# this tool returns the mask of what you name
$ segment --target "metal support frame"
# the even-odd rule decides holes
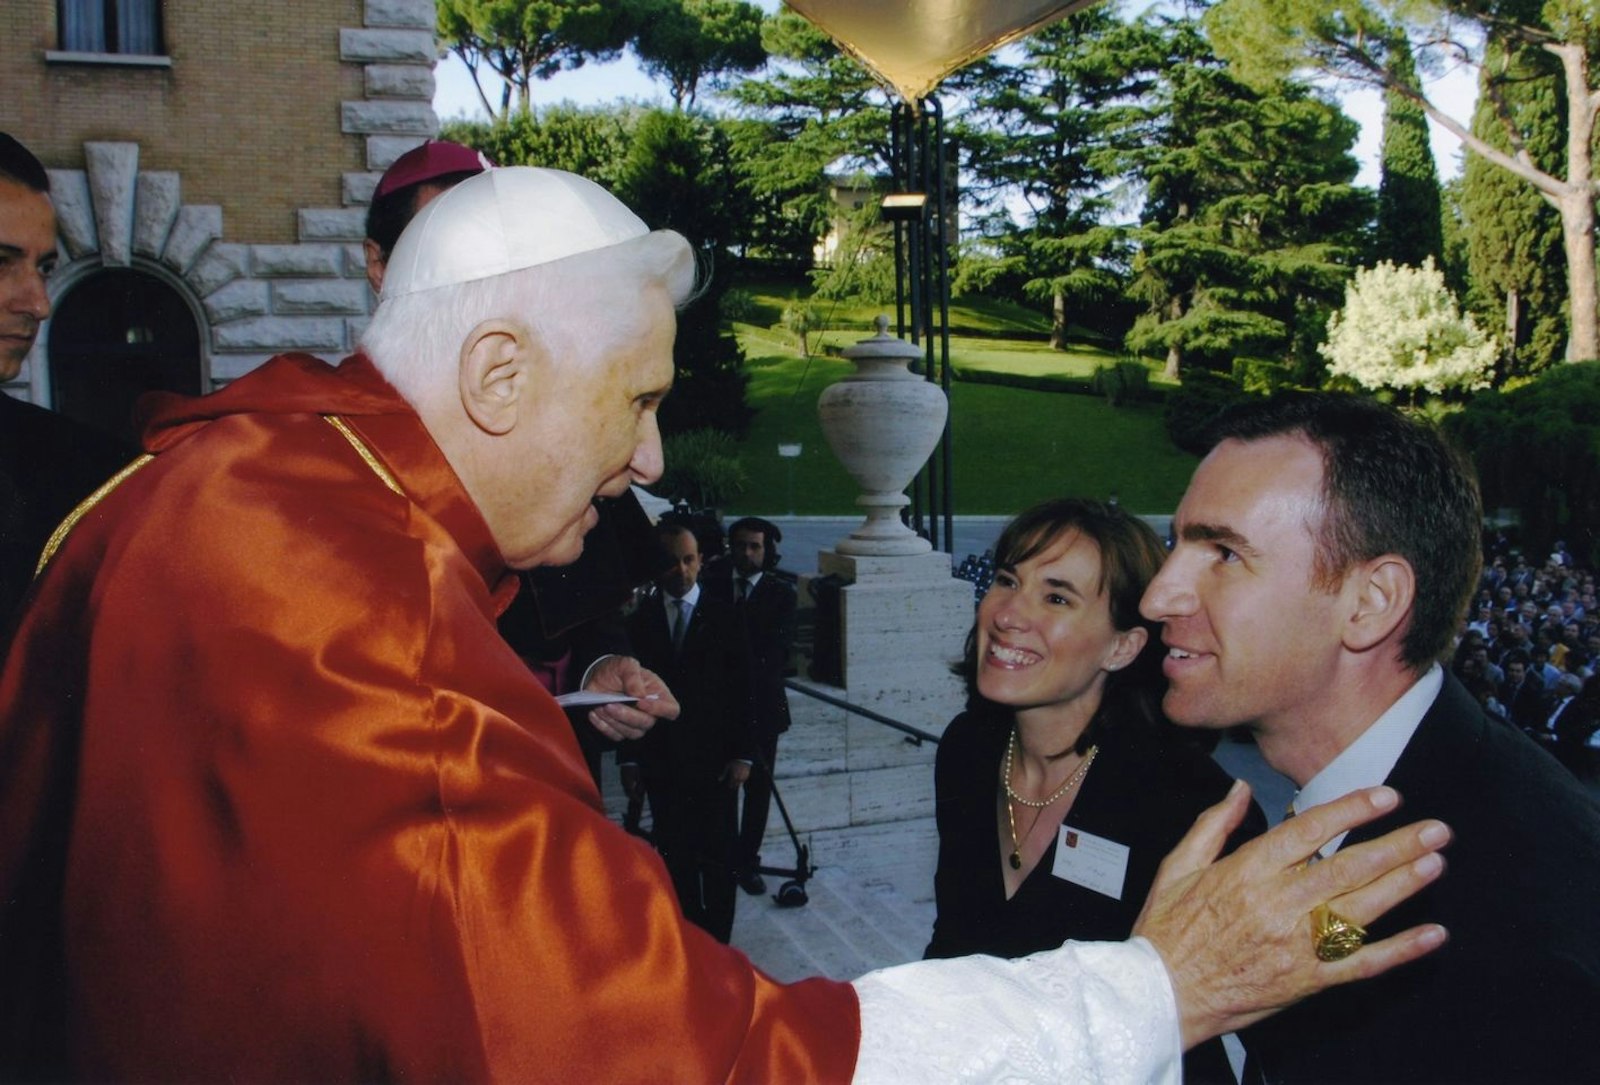
[[[896,101],[891,117],[891,186],[893,194],[922,194],[924,201],[900,201],[901,207],[885,206],[885,218],[893,223],[896,278],[896,330],[898,336],[923,347],[925,380],[938,382],[949,401],[951,384],[949,353],[949,264],[952,239],[945,236],[951,218],[942,107],[936,98],[926,97],[913,106]],[[936,550],[950,551],[953,534],[953,453],[949,414],[937,449],[912,484],[911,527],[928,539]]]

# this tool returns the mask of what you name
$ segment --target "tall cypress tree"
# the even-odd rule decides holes
[[[1477,155],[1466,155],[1460,204],[1467,245],[1469,285],[1466,301],[1483,323],[1501,335],[1506,357],[1505,375],[1534,373],[1563,358],[1567,333],[1567,284],[1560,215],[1527,183]],[[1478,104],[1473,117],[1473,133],[1501,150],[1513,150],[1512,142],[1493,104],[1497,96],[1506,102],[1520,130],[1522,145],[1541,169],[1560,170],[1566,147],[1564,89],[1558,68],[1535,46],[1508,52],[1501,42],[1491,42],[1481,71]]]
[[[1376,229],[1376,259],[1419,268],[1431,256],[1437,265],[1442,265],[1444,253],[1439,182],[1428,134],[1425,112],[1413,99],[1392,88],[1386,91]],[[1412,53],[1403,43],[1391,51],[1389,61],[1394,79],[1402,85],[1414,85],[1417,81]]]

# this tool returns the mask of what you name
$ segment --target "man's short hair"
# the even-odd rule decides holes
[[[0,175],[23,185],[33,191],[47,195],[49,191],[49,179],[45,168],[36,156],[15,138],[4,132],[0,132]]]
[[[755,516],[745,516],[734,522],[728,529],[728,537],[730,544],[736,532],[759,533],[763,538],[764,555],[762,569],[769,570],[777,567],[781,558],[776,546],[782,539],[781,529],[769,520]]]
[[[1482,506],[1474,471],[1436,429],[1371,399],[1351,394],[1291,392],[1230,407],[1212,427],[1213,440],[1235,439],[1248,442],[1276,436],[1301,436],[1318,447],[1324,460],[1323,518],[1314,531],[1316,542],[1315,574],[1320,587],[1332,588],[1352,566],[1384,554],[1396,554],[1411,564],[1417,592],[1400,651],[1404,665],[1418,672],[1445,654],[1466,610],[1481,568]]]
[[[668,546],[676,539],[686,536],[696,542],[697,549],[699,549],[699,540],[693,529],[683,522],[663,519],[657,522],[653,527],[655,538],[664,546]]]
[[[471,170],[445,174],[419,181],[380,196],[375,196],[369,205],[365,225],[365,236],[377,243],[385,260],[391,256],[394,247],[405,227],[415,215],[417,198],[422,184],[429,183],[448,188],[477,174],[482,170]]]

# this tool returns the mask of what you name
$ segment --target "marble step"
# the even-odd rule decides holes
[[[799,907],[781,908],[769,896],[758,899],[741,894],[731,943],[747,954],[758,968],[785,983],[815,975],[847,981],[874,969],[919,959],[932,927],[932,903],[910,901],[889,889],[866,886],[840,867],[821,868],[805,885],[809,903]],[[769,877],[769,889],[777,888]]]

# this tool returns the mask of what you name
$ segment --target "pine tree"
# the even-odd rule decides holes
[[[1442,264],[1444,254],[1439,183],[1424,111],[1414,100],[1391,88],[1386,91],[1376,229],[1376,258],[1418,268],[1429,258]],[[1402,48],[1391,51],[1390,60],[1395,81],[1408,85],[1417,81],[1411,51]]]
[[[1354,185],[1356,124],[1304,85],[1285,80],[1255,91],[1233,80],[1190,19],[1167,22],[1168,55],[1156,69],[1160,83],[1138,106],[1127,109],[1120,138],[1127,174],[1146,191],[1130,293],[1147,307],[1126,338],[1130,351],[1166,353],[1166,374],[1176,377],[1189,358],[1224,365],[1241,355],[1293,358],[1304,367],[1318,364],[1297,354],[1313,351],[1327,312],[1337,305],[1356,258],[1368,242],[1371,196]]]
[[[1507,353],[1504,376],[1535,373],[1562,359],[1565,347],[1567,282],[1559,213],[1525,182],[1479,156],[1470,155],[1464,165],[1461,200],[1470,288],[1465,300],[1486,326],[1498,330]],[[1480,77],[1480,95],[1473,119],[1473,134],[1502,150],[1510,150],[1511,142],[1494,99],[1499,98],[1516,116],[1526,150],[1542,168],[1555,169],[1565,151],[1566,140],[1560,71],[1536,49],[1520,49],[1509,55],[1503,46],[1491,43]]]
[[[737,106],[744,119],[730,126],[732,164],[740,175],[740,186],[757,205],[755,249],[785,251],[808,262],[813,241],[827,232],[835,210],[828,172],[870,175],[885,173],[889,159],[889,101],[885,92],[856,60],[841,52],[829,37],[800,15],[783,8],[763,21],[762,44],[771,59],[765,73],[731,84],[722,95]]]
[[[1025,38],[1015,63],[987,62],[957,76],[955,82],[969,94],[972,106],[953,127],[966,154],[964,196],[989,213],[976,219],[984,238],[965,249],[958,282],[967,287],[1011,289],[1051,307],[1051,346],[1061,349],[1074,311],[1104,306],[1119,295],[1118,231],[1104,224],[1111,206],[1107,126],[1117,104],[1133,98],[1151,79],[1138,69],[1138,56],[1154,42],[1148,29],[1122,23],[1108,5],[1082,10]],[[1011,208],[1019,204],[1026,208],[1015,222]]]

